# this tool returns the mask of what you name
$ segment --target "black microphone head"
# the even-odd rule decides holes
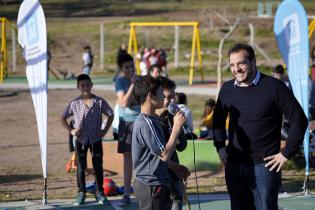
[[[168,112],[173,115],[176,115],[177,112],[181,110],[180,109],[177,105],[176,103],[172,102],[168,105]]]

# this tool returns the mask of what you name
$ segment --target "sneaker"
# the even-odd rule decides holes
[[[121,199],[117,205],[121,207],[126,206],[131,204],[131,201],[130,196],[126,195],[124,195],[122,199]]]
[[[83,205],[85,201],[85,193],[83,192],[79,192],[77,197],[75,201],[74,200],[73,205]]]
[[[96,195],[96,201],[97,201],[102,204],[107,205],[111,204],[110,203],[110,202],[104,194],[105,193],[100,193]]]

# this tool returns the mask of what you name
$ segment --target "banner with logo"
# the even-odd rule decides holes
[[[305,10],[301,3],[297,0],[284,0],[279,6],[277,10],[274,22],[274,31],[280,51],[288,70],[288,74],[292,87],[294,95],[302,106],[306,116],[309,116],[309,50],[308,27],[308,22]],[[307,130],[304,139],[304,149],[306,164],[306,175],[309,175],[309,131]]]
[[[47,58],[47,48],[46,25],[43,10],[38,0],[24,0],[21,5],[19,10],[17,23],[18,27],[18,42],[24,50],[24,57],[27,63],[26,72],[34,106],[37,122],[40,147],[42,167],[44,178],[47,178]]]

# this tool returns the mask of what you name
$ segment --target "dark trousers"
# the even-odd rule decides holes
[[[178,180],[173,180],[171,176],[171,182],[170,197],[172,205],[172,210],[182,210],[183,208],[183,199],[185,192],[185,186],[183,182],[184,181]]]
[[[102,141],[98,141],[93,144],[84,145],[78,142],[76,142],[76,146],[75,147],[76,151],[77,163],[77,183],[79,190],[77,191],[86,193],[85,174],[85,173],[87,165],[87,154],[88,148],[91,152],[93,168],[95,172],[95,177],[96,185],[98,192],[104,192],[103,187],[103,156]]]
[[[279,188],[281,185],[281,173],[273,171],[271,172],[262,164],[249,164],[233,163],[228,161],[225,168],[225,177],[228,190],[230,196],[231,206],[231,210],[278,210],[278,204],[277,206]]]
[[[139,182],[136,180],[134,180],[134,185],[133,183],[136,198],[139,206],[139,210],[170,210],[171,208],[170,193],[170,188],[167,186],[162,185],[158,186],[154,186],[144,185],[143,183]]]

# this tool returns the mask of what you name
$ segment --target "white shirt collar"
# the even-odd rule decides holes
[[[255,78],[249,85],[245,86],[241,86],[239,82],[235,79],[234,84],[234,86],[240,87],[244,87],[257,86],[258,82],[259,82],[261,77],[261,73],[257,70],[257,72]]]

